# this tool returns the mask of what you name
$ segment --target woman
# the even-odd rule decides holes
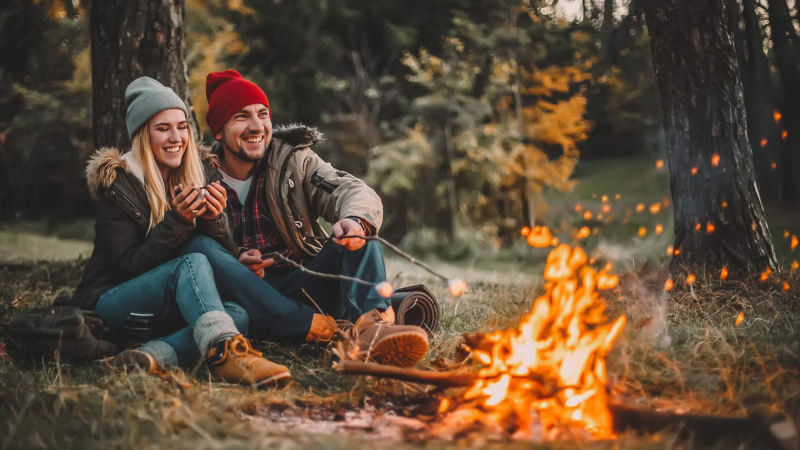
[[[187,107],[172,90],[146,76],[131,82],[125,92],[127,130],[132,141],[132,151],[122,155],[114,148],[101,149],[94,154],[87,167],[87,179],[91,193],[98,201],[94,251],[71,304],[86,309],[94,309],[116,333],[121,333],[130,317],[149,317],[150,327],[164,331],[164,337],[118,355],[114,362],[142,366],[149,374],[176,366],[191,366],[205,353],[211,373],[228,382],[258,385],[291,376],[287,368],[269,361],[253,350],[240,331],[246,329],[249,318],[242,308],[233,303],[222,303],[214,283],[213,272],[205,256],[195,252],[178,257],[178,247],[195,234],[207,234],[228,249],[236,250],[223,212],[226,204],[225,189],[216,183],[205,186],[205,172],[187,120]]]

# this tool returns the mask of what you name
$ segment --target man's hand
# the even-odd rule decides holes
[[[265,268],[273,266],[276,262],[274,258],[262,259],[261,252],[257,249],[251,249],[245,252],[244,252],[239,255],[239,262],[246,266],[251,271],[261,278],[263,278],[265,273]]]
[[[349,250],[354,251],[359,249],[365,245],[366,241],[365,239],[354,238],[338,239],[337,238],[345,235],[356,236],[365,236],[363,229],[359,223],[349,218],[345,218],[333,225],[332,232],[334,237],[333,241],[337,244],[343,246]]]
[[[227,193],[225,188],[218,181],[205,186],[206,211],[200,217],[201,219],[208,220],[214,220],[225,210],[227,203]]]

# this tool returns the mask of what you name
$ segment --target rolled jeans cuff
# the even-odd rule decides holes
[[[178,357],[174,349],[166,342],[159,340],[155,340],[153,341],[149,341],[137,349],[140,351],[146,352],[152,355],[161,369],[169,370],[179,365]]]

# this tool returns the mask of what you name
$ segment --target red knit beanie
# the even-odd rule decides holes
[[[206,118],[208,125],[215,136],[231,116],[237,111],[249,105],[262,103],[269,109],[271,118],[271,110],[267,96],[257,85],[243,78],[237,70],[224,70],[226,71],[208,73],[206,83],[206,94],[209,107]]]

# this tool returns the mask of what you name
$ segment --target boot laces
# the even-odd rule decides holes
[[[238,335],[232,338],[231,337],[230,349],[235,356],[243,357],[249,355],[254,355],[258,357],[262,357],[262,353],[258,351],[253,349],[249,341],[241,335]]]

